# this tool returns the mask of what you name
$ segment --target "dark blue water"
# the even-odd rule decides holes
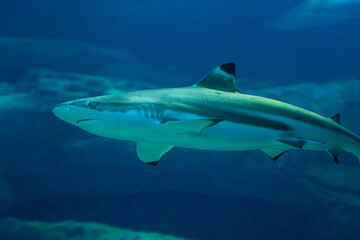
[[[0,3],[0,81],[14,87],[16,91],[31,93],[31,98],[14,107],[19,100],[5,99],[0,102],[0,117],[0,189],[1,216],[11,216],[32,220],[58,221],[71,220],[100,222],[141,231],[153,231],[197,239],[357,239],[360,235],[359,227],[360,221],[360,170],[356,158],[345,153],[338,167],[325,152],[288,152],[275,164],[260,152],[215,152],[175,149],[168,153],[157,168],[146,166],[137,159],[133,144],[95,137],[56,119],[52,114],[51,107],[72,97],[50,91],[51,86],[36,85],[35,77],[29,77],[29,71],[40,68],[58,71],[118,78],[125,78],[130,81],[170,87],[193,85],[215,66],[227,62],[235,62],[238,88],[248,90],[294,85],[294,90],[282,98],[294,104],[302,104],[329,116],[338,112],[342,113],[344,125],[359,134],[359,89],[356,81],[360,82],[360,21],[358,16],[360,4],[354,4],[349,8],[340,7],[327,15],[326,9],[313,11],[318,18],[306,19],[306,24],[283,27],[292,20],[286,14],[303,1],[296,0],[236,1],[203,0],[199,1],[144,1],[76,1],[72,0],[54,1],[13,0]],[[91,84],[80,86],[86,95],[102,94],[101,88]],[[299,84],[320,84],[316,92],[303,93]],[[341,92],[333,91],[328,94],[329,82],[334,82]],[[3,97],[14,90],[0,86],[0,92]],[[36,107],[25,105],[37,98]],[[345,88],[348,79],[353,80],[352,87]]]
[[[359,45],[357,41],[359,21],[356,17],[347,21],[321,26],[315,25],[309,28],[297,29],[287,31],[269,27],[272,21],[288,11],[301,1],[263,1],[256,3],[252,1],[150,1],[92,1],[85,4],[80,1],[29,1],[15,0],[1,6],[1,36],[35,37],[39,38],[83,41],[126,50],[142,62],[148,63],[157,68],[171,69],[170,74],[184,73],[193,75],[195,80],[199,78],[213,66],[230,61],[236,62],[239,76],[246,78],[254,78],[258,81],[271,81],[276,85],[284,82],[325,81],[330,78],[352,74],[359,75]],[[192,80],[186,80],[185,84],[192,84]]]

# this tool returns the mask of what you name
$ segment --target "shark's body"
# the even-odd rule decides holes
[[[137,152],[140,159],[146,163],[156,165],[164,154],[174,146],[188,148],[210,150],[232,151],[260,149],[274,160],[290,149],[326,150],[332,155],[337,163],[337,155],[343,152],[351,152],[360,158],[360,138],[339,124],[339,114],[330,119],[292,105],[266,98],[241,93],[234,85],[235,77],[235,64],[229,63],[220,66],[211,71],[202,81],[192,87],[135,91],[118,95],[112,95],[76,100],[58,105],[53,111],[56,116],[89,132],[100,136],[137,142]]]

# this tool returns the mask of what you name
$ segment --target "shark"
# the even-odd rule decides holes
[[[198,83],[188,87],[139,90],[113,95],[109,95],[86,98],[61,103],[54,107],[53,113],[60,119],[93,134],[103,137],[136,142],[136,149],[137,155],[144,163],[156,166],[166,153],[174,147],[206,150],[225,151],[260,150],[273,160],[276,160],[286,152],[293,149],[327,151],[338,164],[338,154],[349,151],[360,159],[360,140],[359,136],[340,125],[340,114],[329,118],[290,104],[268,98],[246,94],[239,90],[235,84],[235,63],[226,63],[215,68],[211,71]]]

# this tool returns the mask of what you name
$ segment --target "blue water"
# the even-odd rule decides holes
[[[0,3],[0,91],[1,97],[13,92],[31,93],[31,97],[17,106],[18,100],[0,99],[0,214],[29,220],[62,221],[68,219],[106,223],[112,225],[142,231],[154,231],[194,239],[357,239],[360,235],[360,168],[356,158],[348,154],[341,155],[339,166],[324,152],[290,151],[275,163],[260,152],[209,152],[176,148],[167,154],[159,166],[151,167],[142,164],[136,157],[134,144],[105,139],[88,134],[55,118],[50,107],[74,97],[60,93],[81,87],[84,97],[102,94],[103,88],[89,84],[76,85],[78,79],[73,79],[75,87],[61,90],[53,83],[46,86],[37,83],[29,72],[40,69],[125,79],[133,84],[146,84],[163,87],[176,87],[193,85],[215,66],[228,62],[236,62],[237,87],[247,93],[264,89],[279,91],[277,86],[296,86],[285,96],[275,94],[279,99],[311,109],[327,116],[341,112],[344,126],[359,134],[360,92],[360,47],[359,43],[360,31],[360,3],[352,2],[331,10],[316,10],[313,18],[304,20],[306,24],[288,25],[294,15],[288,16],[303,1],[297,0],[236,1],[230,0],[173,1],[167,0],[159,1],[75,1],[13,0]],[[36,98],[36,105],[26,106]],[[305,93],[301,89],[317,89]],[[314,87],[302,88],[304,83]]]

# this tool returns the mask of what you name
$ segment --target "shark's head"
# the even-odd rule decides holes
[[[90,98],[86,98],[62,103],[56,106],[53,110],[54,115],[62,120],[78,127],[84,130],[99,136],[114,138],[121,138],[123,135],[125,139],[130,136],[127,136],[129,128],[136,127],[137,123],[147,120],[139,109],[139,105],[119,95],[120,96],[105,96]]]
[[[101,103],[100,99],[94,98],[86,98],[58,104],[53,110],[54,115],[60,119],[71,124],[81,127],[83,125],[93,122],[93,123],[105,120],[102,115],[98,108],[99,103]]]

